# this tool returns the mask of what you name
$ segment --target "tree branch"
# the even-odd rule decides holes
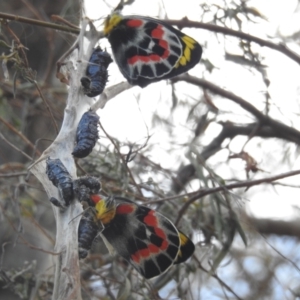
[[[80,29],[78,28],[76,29],[72,27],[59,25],[54,23],[47,22],[29,18],[9,14],[0,12],[0,19],[9,20],[10,20],[23,23],[31,24],[37,26],[49,28],[56,30],[57,30],[70,33],[77,35],[80,33]]]
[[[223,33],[224,35],[233,36],[250,42],[254,42],[258,44],[263,47],[267,47],[271,49],[275,50],[283,54],[300,64],[300,56],[296,53],[289,49],[283,44],[277,44],[254,36],[243,32],[220,26],[212,24],[208,24],[194,21],[191,21],[185,18],[181,20],[164,20],[164,22],[169,24],[173,26],[177,26],[180,28],[186,27],[190,27],[207,30],[218,33]],[[0,12],[0,18],[7,20],[17,21],[18,22],[31,24],[36,26],[40,26],[70,33],[75,34],[79,34],[79,28],[64,26],[52,23],[23,17]]]
[[[300,225],[300,221],[296,219],[291,221],[287,221],[275,220],[263,218],[261,219],[247,216],[247,223],[258,232],[262,234],[270,235],[273,234],[280,236],[289,236],[293,237],[300,238],[300,230],[299,232]]]
[[[216,153],[221,150],[221,146],[223,142],[226,138],[234,138],[235,136],[242,135],[248,136],[253,133],[253,137],[272,138],[278,138],[292,142],[295,142],[293,138],[292,140],[289,135],[276,130],[267,125],[257,126],[257,123],[252,123],[244,125],[237,125],[230,122],[219,122],[223,127],[221,131],[217,137],[213,139],[213,141],[205,147],[200,154],[200,157],[205,160],[212,156]],[[178,171],[175,179],[173,179],[172,187],[172,191],[177,194],[179,193],[190,180],[194,178],[195,172],[195,168],[193,164],[188,164],[183,167]],[[296,144],[300,145],[300,140]]]
[[[57,188],[50,182],[45,172],[45,159],[48,157],[60,159],[71,175],[75,180],[76,176],[76,168],[74,160],[71,154],[73,150],[77,126],[82,114],[90,108],[93,100],[84,95],[80,86],[80,78],[85,75],[86,64],[81,62],[87,62],[95,45],[98,40],[98,33],[91,34],[91,38],[88,44],[84,42],[85,31],[89,21],[84,20],[82,24],[82,30],[78,40],[79,46],[79,51],[74,51],[66,64],[67,70],[66,70],[70,85],[67,103],[64,115],[63,123],[59,133],[54,142],[46,149],[38,160],[31,169],[32,173],[39,179],[47,193],[48,197],[59,197]],[[58,300],[67,299],[81,299],[80,273],[78,259],[77,229],[80,221],[80,216],[82,208],[78,201],[73,201],[68,208],[63,211],[56,207],[53,207],[57,227],[55,251],[59,253],[56,264],[54,287],[52,299]]]
[[[300,132],[292,127],[286,125],[267,116],[262,113],[250,103],[247,101],[231,92],[225,90],[215,85],[214,84],[203,79],[199,79],[199,78],[187,75],[182,75],[172,79],[172,82],[183,81],[200,86],[204,88],[209,90],[214,93],[229,99],[238,104],[247,111],[256,117],[262,125],[269,125],[274,130],[278,130],[282,136],[285,136],[298,145],[300,142]]]
[[[176,220],[175,225],[178,225],[178,223],[185,212],[190,205],[197,200],[207,195],[215,193],[222,191],[225,191],[238,188],[247,187],[247,188],[258,185],[264,183],[268,183],[281,179],[288,177],[294,176],[300,174],[300,170],[296,170],[289,172],[280,174],[275,176],[249,181],[250,180],[235,183],[216,187],[215,188],[211,188],[203,189],[201,190],[184,203],[180,210],[179,210],[177,219]]]
[[[213,32],[222,33],[225,35],[233,36],[250,42],[254,42],[258,44],[263,47],[267,47],[282,53],[296,62],[300,65],[300,56],[296,53],[289,49],[283,44],[276,44],[272,42],[264,40],[255,36],[239,31],[234,30],[229,28],[216,25],[212,24],[208,24],[189,20],[187,18],[180,20],[167,20],[163,22],[180,27],[178,28],[188,27],[192,27],[201,29],[205,29]],[[0,18],[6,20],[10,20],[30,24],[37,26],[41,26],[75,34],[79,34],[79,28],[64,26],[52,23],[23,17],[15,15],[8,14],[0,12]]]
[[[208,30],[212,32],[221,33],[225,35],[232,36],[245,40],[256,43],[263,47],[267,47],[271,49],[275,50],[285,55],[293,60],[299,64],[300,64],[300,56],[296,53],[289,49],[282,43],[278,44],[265,40],[243,32],[234,30],[229,28],[216,25],[212,24],[208,24],[195,21],[191,21],[185,18],[181,20],[166,20],[165,22],[171,25],[179,26],[177,27],[181,28],[186,27],[191,27],[195,28]]]

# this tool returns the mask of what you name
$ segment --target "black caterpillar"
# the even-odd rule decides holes
[[[77,144],[74,149],[72,153],[75,157],[79,158],[83,158],[89,155],[92,151],[99,137],[98,134],[98,126],[99,116],[94,112],[90,110],[89,112],[84,113],[78,125],[76,135],[76,140]]]
[[[90,199],[90,195],[97,194],[98,194],[101,189],[101,184],[98,179],[98,178],[91,176],[84,176],[86,177],[81,177],[73,181],[73,188],[75,193],[77,197],[80,202],[85,202],[90,206],[94,206],[94,204]]]
[[[84,215],[82,217],[79,224],[78,233],[78,244],[79,258],[81,259],[85,258],[88,254],[88,252],[91,248],[93,242],[99,231],[99,227],[94,215],[93,212],[87,211],[86,211]]]
[[[61,196],[64,200],[66,205],[68,206],[72,200],[74,196],[73,189],[73,181],[71,176],[68,171],[63,164],[60,159],[52,159],[48,158],[46,161],[46,175],[47,173],[49,179],[53,184],[53,185],[57,187]],[[55,205],[61,207],[60,202],[56,199],[53,197],[49,200]]]
[[[91,176],[85,176],[74,180],[73,185],[74,192],[78,198],[79,202],[85,202],[89,208],[84,213],[80,221],[78,231],[78,242],[79,258],[82,259],[86,257],[88,253],[91,248],[93,242],[99,231],[99,224],[96,218],[95,213],[92,208],[95,204],[91,201],[90,196],[98,193],[101,189],[101,184],[99,180],[95,177]]]
[[[105,87],[108,78],[108,74],[107,69],[112,60],[109,54],[102,50],[99,46],[94,49],[89,61],[86,72],[86,76],[81,78],[81,83],[83,87],[84,93],[89,97],[94,97],[100,95],[103,91]]]

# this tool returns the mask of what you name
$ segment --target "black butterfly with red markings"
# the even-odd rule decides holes
[[[147,279],[155,277],[164,273],[174,264],[178,264],[183,262],[190,258],[194,251],[195,247],[192,241],[175,227],[171,221],[156,211],[144,206],[139,205],[132,201],[126,198],[116,196],[104,197],[98,194],[90,195],[91,202],[94,202],[95,215],[94,219],[99,223],[99,233],[111,254],[116,252],[126,260],[142,275]],[[95,236],[95,226],[89,224],[83,231],[89,232],[86,239],[83,238],[79,244],[80,251],[85,254],[91,247],[91,241]],[[87,223],[86,220],[82,223]]]
[[[194,67],[200,61],[202,53],[202,48],[194,39],[160,20],[142,16],[123,16],[115,12],[106,19],[104,27],[104,33],[111,45],[115,60],[121,72],[130,84],[144,87],[151,83],[159,81],[163,79],[168,79],[183,73]]]

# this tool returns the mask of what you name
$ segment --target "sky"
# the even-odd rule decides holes
[[[170,118],[177,124],[176,131],[178,142],[183,144],[190,140],[192,129],[186,118],[187,113],[184,109],[176,110],[170,116],[170,107],[172,103],[170,87],[163,82],[158,82],[143,89],[135,87],[121,94],[107,104],[103,111],[98,111],[102,123],[111,136],[117,137],[125,142],[129,141],[142,144],[146,137],[151,134],[151,143],[155,145],[152,152],[152,158],[166,168],[177,169],[179,158],[188,163],[188,160],[181,157],[183,153],[176,153],[172,157],[168,151],[169,143],[173,140],[167,131],[162,130],[156,131],[152,127],[152,116],[159,108],[159,115],[166,118]],[[231,91],[261,108],[263,108],[265,87],[259,74],[255,76],[247,69],[242,70],[236,65],[224,59],[224,50],[210,32],[204,30],[184,29],[187,33],[194,37],[200,44],[205,45],[202,59],[208,59],[218,67],[212,73],[208,73],[201,64],[189,72],[192,76],[202,74],[205,79]],[[299,66],[294,62],[280,53],[253,45],[253,49],[257,48],[263,57],[265,64],[269,65],[267,73],[271,83],[267,90],[271,96],[271,101],[274,105],[271,116],[287,124],[292,120],[295,127],[300,129],[300,123],[295,112],[300,110],[296,101],[299,97]],[[254,24],[245,22],[244,31],[262,38],[273,36],[278,32],[283,35],[289,35],[299,28],[299,14],[294,14],[298,1],[294,0],[287,1],[282,6],[282,1],[266,0],[253,0],[248,2],[248,6],[255,6],[268,21],[259,20]],[[297,214],[292,206],[298,206],[298,197],[296,197],[296,189],[283,187],[260,186],[255,188],[257,192],[248,191],[244,196],[245,204],[251,213],[258,217],[265,217],[285,219],[294,218]],[[264,171],[253,179],[277,174],[300,168],[300,161],[298,157],[298,149],[291,145],[289,149],[295,159],[291,163],[281,164],[282,153],[278,147],[278,141],[267,141],[262,142],[259,149],[256,142],[248,142],[246,150],[254,156]],[[199,20],[200,9],[198,4],[202,1],[186,0],[167,0],[163,1],[153,0],[147,5],[146,14],[151,17],[178,19],[188,16],[189,20]],[[86,0],[87,16],[91,19],[99,19],[99,30],[103,21],[119,1],[102,1]],[[220,152],[215,163],[216,173],[229,177],[239,173],[245,180],[244,171],[241,167],[241,161],[233,160],[229,164],[232,170],[232,175],[228,169],[226,158],[228,153]],[[224,114],[224,121],[228,119],[232,111],[242,112],[239,120],[251,122],[251,118],[233,104],[220,99],[214,99],[217,106],[221,109],[228,110],[228,114]],[[133,5],[124,9],[123,14],[145,15],[145,0],[136,0]],[[178,89],[181,99],[187,98],[186,91],[195,98],[199,95],[198,89],[180,82]],[[219,132],[220,125],[209,126],[203,137],[199,140],[199,144],[205,145]],[[115,64],[111,64],[109,68],[110,75],[108,86],[112,85],[124,80]],[[233,141],[230,146],[231,151],[239,152],[246,138],[242,137]],[[226,50],[233,54],[239,54],[239,50],[236,46],[237,40],[226,41]],[[299,180],[297,176],[284,181],[291,184],[297,184]],[[101,47],[110,50],[109,42],[101,40]],[[207,0],[207,4],[218,3],[218,1]],[[295,51],[300,53],[299,47],[293,45]],[[272,163],[276,163],[278,167],[270,169]],[[223,5],[224,1],[219,1],[219,5]],[[220,164],[218,159],[225,162]]]

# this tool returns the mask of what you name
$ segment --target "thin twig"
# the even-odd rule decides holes
[[[28,172],[17,172],[15,173],[10,173],[4,174],[0,174],[0,178],[8,178],[22,176],[26,176]]]
[[[70,33],[77,35],[80,33],[80,29],[79,28],[77,29],[60,25],[58,25],[53,23],[37,20],[10,14],[0,12],[0,19],[16,21],[17,22],[25,23],[38,26],[49,28],[65,32]]]
[[[9,145],[18,152],[19,152],[31,161],[32,159],[32,158],[20,149],[11,143],[11,142],[6,139],[2,133],[0,133],[0,138],[2,139]]]
[[[111,136],[106,132],[102,125],[100,121],[99,122],[100,126],[103,131],[107,137],[111,142],[114,146],[118,154],[122,161],[125,168],[126,168],[130,178],[133,184],[137,189],[138,190],[140,195],[143,196],[143,194],[141,190],[139,185],[136,183],[132,173],[120,151],[118,147]]]
[[[35,148],[34,144],[30,141],[19,131],[9,123],[1,117],[0,118],[0,122],[1,122],[16,135],[20,137],[30,148],[35,149]],[[39,150],[36,150],[39,156],[41,154]]]
[[[56,63],[57,68],[56,73],[56,77],[60,79],[60,77],[58,77],[58,75],[60,72],[61,66],[65,64],[65,62],[64,62],[67,56],[68,57],[77,47],[78,49],[78,43],[79,39],[77,38],[71,47],[60,57]],[[63,83],[69,84],[68,81],[69,80],[65,80],[67,81]]]
[[[181,208],[178,213],[178,216],[176,220],[175,225],[177,225],[184,214],[185,212],[191,204],[200,198],[204,197],[204,196],[222,191],[239,188],[246,187],[250,187],[258,185],[263,183],[267,183],[288,177],[294,176],[300,174],[300,170],[297,170],[289,172],[280,174],[280,175],[273,176],[261,179],[249,181],[244,181],[226,185],[220,186],[213,188],[203,189],[196,194],[192,197],[186,202],[185,202]]]
[[[38,83],[34,80],[33,82],[35,86],[38,91],[38,92],[44,103],[50,115],[52,121],[55,127],[57,135],[59,131],[58,129],[58,126],[56,122],[53,114],[52,111],[49,106],[47,101],[44,97],[41,90],[40,89]]]
[[[222,33],[226,35],[237,37],[248,41],[257,43],[261,46],[264,46],[280,52],[300,64],[300,56],[296,53],[287,48],[284,44],[277,44],[254,36],[243,32],[212,24],[208,24],[194,21],[190,21],[186,19],[180,20],[164,20],[164,22],[180,27],[191,27],[208,30],[213,32]],[[0,18],[8,20],[11,20],[49,28],[78,35],[80,31],[79,28],[75,28],[68,26],[63,26],[48,22],[40,21],[33,19],[23,17],[9,14],[5,13],[0,13]]]
[[[59,253],[50,251],[42,249],[41,247],[37,247],[33,245],[24,238],[20,233],[15,226],[8,217],[3,206],[0,203],[0,207],[4,216],[5,216],[7,221],[15,232],[19,235],[17,236],[20,237],[23,243],[28,247],[32,249],[40,251],[45,253],[50,254],[55,256],[61,254]]]
[[[243,299],[239,297],[224,281],[219,278],[217,274],[213,273],[211,275],[210,271],[209,271],[203,267],[201,263],[197,258],[194,254],[193,259],[195,259],[198,264],[199,269],[200,269],[208,274],[209,274],[214,278],[225,288],[237,298],[237,299],[241,300]]]
[[[242,152],[243,152],[246,146],[254,136],[256,136],[257,133],[261,126],[260,122],[259,124],[258,122],[255,127],[254,127],[252,131],[248,137],[246,142],[244,144],[241,150],[239,151]]]
[[[195,28],[208,30],[212,32],[222,33],[228,36],[233,36],[250,42],[254,42],[258,44],[263,47],[267,47],[277,51],[285,55],[293,60],[299,64],[300,64],[300,56],[296,53],[286,47],[283,43],[277,44],[257,37],[243,32],[234,30],[226,27],[194,21],[191,21],[186,18],[180,20],[165,20],[164,22],[168,23],[168,24],[177,26],[180,28],[187,27],[191,27]]]
[[[294,128],[286,125],[263,114],[254,106],[249,102],[233,93],[221,88],[206,80],[191,76],[187,75],[180,75],[171,80],[172,82],[183,81],[197,85],[202,87],[208,89],[214,93],[222,96],[231,100],[237,104],[250,113],[258,119],[262,125],[266,124],[270,126],[275,130],[279,131],[280,133],[284,133],[285,136],[296,143],[300,144],[300,132]]]
[[[29,219],[36,228],[38,228],[38,229],[51,243],[52,244],[54,245],[55,243],[55,241],[51,235],[42,227],[40,223],[35,220],[30,214],[30,211],[24,207],[22,207],[22,210],[25,210],[23,211],[29,215],[27,216],[30,216]]]
[[[4,25],[7,30],[12,36],[18,46],[18,51],[19,49],[22,55],[23,61],[23,62],[26,68],[30,67],[28,62],[27,57],[24,50],[25,47],[24,46],[21,42],[17,36],[9,26],[7,22],[5,21],[0,22]],[[0,14],[1,16],[1,12]]]
[[[284,255],[271,244],[266,237],[262,234],[261,235],[265,240],[266,244],[274,251],[285,260],[289,262],[299,273],[300,271],[300,269],[296,263],[286,256]]]
[[[53,21],[57,21],[61,23],[66,25],[71,28],[78,29],[78,26],[75,25],[65,19],[58,15],[51,15],[51,18]]]
[[[43,18],[41,14],[34,6],[34,5],[27,0],[20,0],[24,3],[22,4],[25,4],[29,11],[31,11],[37,19],[43,20]]]

